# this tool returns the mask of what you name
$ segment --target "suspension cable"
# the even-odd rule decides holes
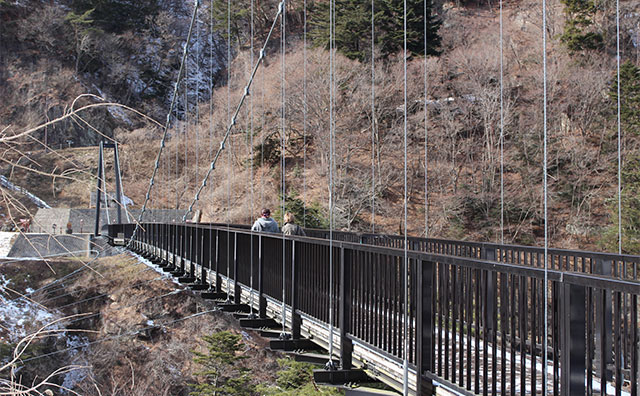
[[[225,144],[229,137],[232,129],[235,126],[237,117],[246,99],[249,94],[252,83],[258,69],[265,56],[266,47],[271,37],[277,22],[283,10],[284,4],[284,0],[282,0],[279,4],[277,13],[274,19],[273,23],[262,48],[258,59],[255,64],[249,80],[245,87],[244,92],[237,106],[234,114],[230,121],[225,134],[221,142],[220,146],[209,167],[195,196],[183,218],[183,222],[185,220],[187,215],[193,211],[193,205],[198,201],[201,192],[207,184],[207,180],[214,169],[221,152],[225,149]]]
[[[303,228],[306,228],[307,187],[306,180],[306,150],[307,128],[307,54],[307,0],[304,0],[303,5],[303,71],[303,143]]]
[[[189,114],[188,81],[189,76],[188,71],[188,58],[185,67],[184,94],[183,131],[182,139],[183,137],[184,155],[184,164],[183,171],[184,177],[183,194],[187,194],[190,180],[188,168],[189,161],[188,150],[188,145],[189,139],[188,135],[189,129]]]
[[[286,89],[285,85],[286,65],[286,5],[281,13],[281,102],[282,100],[281,109],[281,171],[282,217],[282,225],[284,228],[284,219],[286,207]],[[286,240],[283,236],[282,241],[282,332],[281,336],[285,338],[286,314]]]
[[[546,19],[546,0],[542,0],[542,12],[543,24],[542,28],[543,42],[543,135],[543,146],[544,153],[543,176],[544,214],[544,324],[544,328],[543,351],[546,351],[543,355],[543,383],[542,390],[544,395],[546,396],[547,392],[547,377],[548,363],[546,355],[548,340],[548,301],[549,297],[548,286],[548,198],[547,183],[548,179],[547,158],[547,64]]]
[[[500,135],[499,139],[500,151],[500,195],[501,199],[500,220],[500,243],[504,246],[504,86],[503,82],[504,76],[503,38],[503,0],[500,0],[499,5],[499,27],[500,65]]]
[[[429,228],[428,223],[429,219],[428,212],[428,134],[428,107],[427,103],[428,91],[428,57],[427,38],[428,26],[427,22],[428,18],[428,13],[427,0],[423,0],[423,18],[424,40],[424,69],[423,73],[424,85],[424,226],[425,238],[429,238]]]
[[[403,0],[403,39],[404,43],[403,54],[403,126],[404,158],[404,167],[403,171],[404,177],[404,211],[403,215],[404,225],[404,273],[403,277],[404,289],[403,328],[404,335],[403,372],[403,396],[409,396],[409,370],[408,366],[409,354],[409,289],[408,240],[408,215],[407,168],[407,69],[407,1]]]
[[[265,72],[264,67],[261,72],[261,109],[262,113],[261,120],[261,160],[260,164],[261,168],[260,198],[261,203],[261,207],[265,207],[264,200],[264,155],[265,133],[265,127],[266,123],[265,118],[265,92]],[[257,62],[261,62],[260,60]]]
[[[254,189],[255,185],[254,180],[254,106],[253,95],[250,99],[250,172],[251,194],[251,201],[249,213],[249,224],[251,224],[254,211],[255,202],[254,197]],[[252,234],[250,247],[251,251],[250,268],[250,318],[255,317],[253,304],[254,298],[254,246],[254,239]],[[250,19],[251,36],[250,39],[250,64],[253,65],[254,61],[254,32],[255,28],[254,11],[254,0],[251,0]],[[253,229],[251,228],[251,233],[253,233]]]
[[[618,202],[618,254],[622,254],[622,207],[621,190],[622,182],[621,171],[622,166],[621,143],[621,90],[620,67],[620,33],[619,10],[619,0],[616,0],[616,44],[617,78],[617,154],[618,176],[617,194]]]
[[[210,38],[211,44],[209,57],[210,63],[210,92],[209,115],[210,118],[209,123],[209,141],[208,158],[210,162],[213,154],[214,119],[213,105],[214,95],[214,82],[213,61],[214,23],[213,0],[210,5]],[[211,203],[208,207],[212,207],[214,202],[214,190],[211,188],[210,195]],[[209,246],[213,248],[213,232],[209,231]],[[214,286],[215,282],[210,281],[209,286],[210,290]],[[211,269],[211,254],[210,256],[209,268]],[[208,278],[210,275],[210,271],[207,271]],[[213,213],[211,213],[211,220],[213,220]],[[218,268],[216,268],[216,277],[217,275]]]
[[[329,124],[329,130],[330,134],[329,139],[329,295],[329,360],[326,365],[327,369],[331,370],[335,369],[333,361],[334,344],[333,340],[334,326],[333,327],[334,317],[333,280],[333,234],[334,220],[333,185],[334,149],[333,145],[334,131],[334,84],[334,26],[335,22],[334,18],[335,0],[330,0],[329,15],[329,92],[330,99],[329,102],[329,113],[330,117]]]
[[[231,186],[233,177],[227,177],[227,212],[226,210],[227,217],[226,221],[227,225],[227,237],[226,239],[227,249],[227,302],[229,302],[231,293],[230,270],[231,261],[230,246],[231,199]],[[227,119],[227,123],[230,119],[230,98],[231,76],[231,66],[232,62],[231,57],[231,30],[230,26],[231,10],[231,0],[227,0],[227,101],[226,105]],[[231,150],[228,150],[227,155],[230,169],[233,169],[232,154]]]
[[[375,89],[375,11],[374,0],[371,0],[371,178],[372,182],[371,199],[371,232],[375,234],[375,217],[376,213],[375,208],[375,190],[376,186],[375,171],[375,118],[376,120],[375,111],[375,100],[376,96]]]
[[[200,4],[200,0],[194,0],[194,8],[190,24],[186,41],[184,47],[183,54],[177,80],[175,84],[169,109],[163,131],[160,147],[157,154],[154,167],[146,194],[145,199],[130,240],[127,246],[128,249],[135,238],[147,206],[152,190],[154,184],[154,180],[157,173],[161,156],[166,143],[170,121],[170,117],[178,97],[178,90],[179,84],[182,78],[188,52],[190,40],[192,35],[198,9]]]

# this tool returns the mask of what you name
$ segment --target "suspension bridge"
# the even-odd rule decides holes
[[[407,231],[407,57],[406,2],[404,20],[404,235],[354,233],[334,230],[333,157],[329,155],[329,230],[305,229],[306,237],[254,232],[248,225],[221,223],[186,223],[186,219],[195,210],[251,92],[256,73],[265,60],[272,35],[279,27],[282,70],[285,64],[286,0],[280,1],[258,58],[254,60],[253,24],[251,44],[251,72],[234,112],[228,105],[228,125],[181,223],[144,223],[143,217],[151,198],[179,96],[200,1],[196,2],[163,134],[142,208],[136,222],[109,225],[108,236],[112,244],[120,244],[156,263],[207,298],[217,300],[221,309],[237,313],[243,327],[275,329],[271,348],[291,351],[323,347],[327,352],[325,369],[314,372],[316,382],[338,385],[375,379],[405,394],[422,395],[444,392],[467,395],[638,395],[639,256],[568,250],[548,248],[547,180],[546,3],[542,4],[544,142],[544,247],[529,247],[499,243],[479,243],[408,236]],[[330,0],[329,51],[329,153],[335,152],[335,4]],[[281,189],[283,214],[286,194],[285,85],[282,79]],[[428,177],[425,168],[425,205],[427,200]],[[501,201],[501,229],[505,209]],[[501,99],[502,105],[502,54],[501,50]],[[425,142],[427,112],[425,103]]]

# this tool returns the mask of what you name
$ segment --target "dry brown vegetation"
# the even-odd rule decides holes
[[[430,236],[487,241],[500,241],[500,117],[498,12],[495,4],[437,3],[442,21],[443,55],[428,60],[428,224]],[[578,55],[569,53],[557,39],[564,25],[563,6],[559,1],[548,2],[548,97],[550,246],[597,249],[603,231],[612,225],[610,200],[615,197],[616,161],[613,104],[608,96],[616,63],[610,48]],[[375,192],[376,231],[395,233],[402,232],[402,88],[402,59],[398,56],[376,62],[375,113],[371,115],[370,66],[337,56],[336,61],[336,166],[334,195],[337,228],[364,231],[371,229],[372,188]],[[505,242],[540,245],[543,236],[542,189],[542,51],[541,10],[539,2],[522,1],[505,4],[504,57],[504,142]],[[281,74],[279,53],[272,47],[256,78],[251,93],[197,208],[203,209],[205,220],[249,223],[262,206],[277,207],[280,203],[279,141],[281,132]],[[288,37],[286,85],[287,192],[308,202],[328,210],[328,121],[329,117],[328,52],[309,48],[307,76],[306,166],[303,170],[303,74],[303,57],[300,32],[294,31]],[[241,95],[251,68],[245,45],[231,64],[230,105],[224,83],[213,93],[212,103],[205,102],[173,122],[150,202],[151,207],[187,208],[228,125],[227,105],[233,111]],[[408,158],[409,233],[424,235],[424,60],[413,56],[408,64]],[[125,193],[139,205],[143,202],[159,143],[160,129],[142,122],[133,127],[120,124],[112,136],[121,143]],[[77,195],[87,196],[94,181],[89,177],[81,183],[58,182],[69,185],[56,192],[60,205],[86,204]],[[57,89],[70,71],[56,74],[61,83],[47,89],[65,99],[78,88]],[[633,136],[625,136],[622,158],[631,157],[637,148]],[[267,139],[265,165],[251,168],[251,162],[260,164],[260,143]],[[599,20],[610,24],[611,8],[605,7]],[[250,131],[253,130],[254,160],[250,160]],[[25,95],[14,89],[16,103],[24,101]],[[160,20],[165,29],[172,24],[166,15]],[[90,159],[78,168],[93,171]],[[372,118],[375,122],[374,148],[371,143]],[[631,12],[637,4],[630,2],[622,7]],[[375,180],[370,176],[373,150]],[[35,93],[45,89],[31,84]]]
[[[196,382],[194,374],[199,370],[192,361],[192,350],[202,350],[205,344],[200,337],[217,331],[228,330],[237,333],[241,331],[236,322],[230,315],[219,312],[209,312],[214,306],[202,300],[189,290],[178,287],[172,282],[130,256],[116,256],[94,263],[92,270],[82,270],[80,275],[30,296],[33,301],[62,319],[54,332],[40,336],[32,343],[22,358],[27,360],[16,362],[20,375],[14,380],[25,385],[36,382],[43,373],[52,373],[61,367],[72,366],[76,369],[71,375],[64,372],[55,375],[49,380],[53,385],[39,387],[39,393],[48,388],[58,392],[55,384],[68,387],[82,395],[187,395],[191,388],[188,384]],[[31,262],[28,272],[22,271],[24,263],[1,263],[0,268],[13,283],[17,293],[24,294],[27,287],[34,288],[42,287],[80,267],[77,263],[60,261],[51,263],[56,272],[55,276],[42,262]],[[246,348],[242,353],[251,367],[255,384],[272,383],[278,366],[275,359],[280,356],[265,350],[265,341],[253,332],[242,332]],[[0,331],[0,339],[10,336]],[[7,372],[1,372],[0,378],[6,378]],[[30,360],[38,356],[45,356],[40,359]]]

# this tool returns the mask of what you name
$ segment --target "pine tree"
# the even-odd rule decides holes
[[[565,44],[570,51],[574,52],[597,49],[602,47],[603,39],[602,33],[593,30],[591,27],[594,23],[594,19],[597,9],[594,0],[561,0],[565,5],[565,9],[566,21],[563,34],[560,37],[561,41]]]
[[[337,50],[351,59],[366,60],[370,54],[371,30],[371,3],[353,0],[335,0],[335,43]],[[375,0],[374,4],[375,12],[374,18],[375,26],[375,44],[381,51],[383,58],[403,49],[403,33],[404,27],[403,0]],[[417,55],[424,55],[424,8],[425,4],[423,0],[407,0],[407,47],[410,52]],[[315,4],[311,10],[311,25],[313,29],[311,35],[314,45],[325,48],[329,48],[329,5],[325,2]],[[431,12],[432,6],[431,1],[427,0],[426,6],[427,16],[427,55],[438,55],[440,51],[441,40],[438,33],[441,22]]]
[[[620,102],[621,122],[625,135],[629,134],[640,135],[640,68],[629,61],[625,61],[620,68]],[[612,85],[609,94],[613,107],[617,107],[618,89],[617,76],[614,76]]]
[[[221,396],[227,395],[250,396],[253,388],[250,382],[250,369],[239,364],[245,358],[237,354],[244,348],[241,342],[242,336],[226,331],[222,331],[202,338],[207,342],[207,353],[194,352],[195,356],[194,362],[203,366],[203,370],[196,374],[204,378],[205,382],[193,385],[196,390],[190,394],[196,396],[208,396],[212,395]]]
[[[640,154],[633,153],[629,155],[625,155],[621,171],[622,188],[621,192],[622,242],[623,253],[630,254],[640,254]],[[640,68],[631,62],[627,61],[620,66],[620,109],[622,136],[632,142],[640,133]],[[611,251],[617,251],[618,245],[618,202],[617,197],[612,197],[609,202],[610,214],[612,224],[603,235],[602,244]],[[609,91],[610,105],[613,114],[617,114],[618,86],[616,73],[612,77],[613,82]]]

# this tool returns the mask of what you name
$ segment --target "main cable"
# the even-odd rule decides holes
[[[135,238],[147,206],[154,183],[154,180],[157,173],[161,156],[166,143],[170,121],[170,117],[177,100],[179,84],[182,78],[183,73],[188,53],[189,45],[197,15],[197,11],[200,4],[200,0],[194,0],[194,8],[189,28],[186,42],[185,42],[183,54],[177,80],[175,84],[169,109],[163,131],[160,147],[157,154],[154,167],[147,191],[145,196],[145,200],[133,231],[132,236],[127,246],[128,249]]]
[[[244,90],[244,92],[237,106],[234,114],[227,128],[219,148],[210,164],[209,168],[203,179],[201,184],[195,196],[183,218],[183,221],[186,220],[186,216],[193,211],[193,206],[199,199],[200,194],[207,184],[207,180],[214,169],[221,152],[225,149],[225,144],[229,137],[232,129],[235,126],[237,117],[250,91],[251,86],[259,67],[265,56],[266,47],[271,37],[277,22],[277,21],[283,10],[284,0],[279,3],[277,15],[276,16],[262,48],[260,52],[259,58],[256,62],[250,78]]]

